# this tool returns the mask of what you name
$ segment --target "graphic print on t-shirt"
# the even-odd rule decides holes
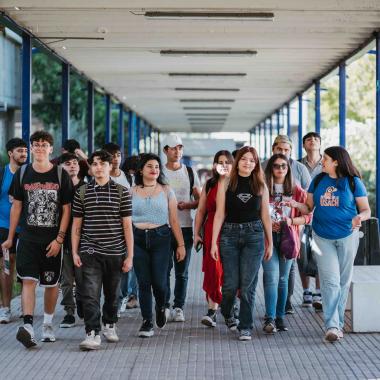
[[[288,203],[293,198],[290,196],[284,196],[282,192],[280,193],[274,193],[272,201],[270,203],[269,207],[270,211],[271,219],[276,222],[281,222],[286,217],[290,217],[291,213],[291,209],[288,205]]]
[[[252,194],[246,193],[239,193],[241,194],[237,194],[237,196],[243,203],[247,203],[252,197]]]
[[[27,193],[28,199],[28,209],[26,221],[29,226],[50,227],[54,227],[58,226],[58,220],[59,216],[58,207],[58,193],[59,185],[56,183],[52,183],[48,182],[44,184],[38,183],[26,184],[25,183],[24,188]]]
[[[339,207],[339,196],[334,196],[333,193],[337,191],[337,188],[333,186],[329,186],[326,190],[324,194],[320,196],[320,205],[322,206],[335,207]]]

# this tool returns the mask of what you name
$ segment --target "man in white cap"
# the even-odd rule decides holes
[[[184,260],[178,262],[175,254],[177,246],[176,239],[172,238],[172,259],[169,264],[166,301],[167,315],[169,321],[184,322],[185,320],[183,309],[185,302],[187,289],[188,275],[188,270],[193,242],[193,235],[191,210],[197,208],[201,190],[198,175],[190,166],[183,165],[181,161],[183,154],[183,144],[181,138],[176,135],[168,135],[163,144],[163,150],[167,158],[167,163],[163,169],[164,174],[168,181],[170,186],[174,190],[178,205],[178,216],[181,227],[185,245],[186,252],[186,256]],[[170,285],[170,273],[173,266],[173,261],[175,270],[175,284],[173,310],[170,312],[170,298],[171,294]]]

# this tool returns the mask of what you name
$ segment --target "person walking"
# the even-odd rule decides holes
[[[300,239],[299,226],[309,222],[311,215],[303,216],[297,209],[289,207],[289,201],[292,199],[303,204],[306,200],[306,192],[301,188],[299,184],[295,183],[292,175],[290,163],[287,157],[282,154],[274,154],[269,160],[266,167],[265,172],[266,183],[269,191],[270,199],[270,210],[272,223],[273,251],[270,261],[263,261],[264,296],[265,300],[266,316],[263,329],[266,333],[274,333],[277,331],[287,331],[284,321],[286,300],[287,300],[289,272],[293,262],[297,257],[287,257],[287,252],[283,252],[281,248],[282,226],[284,224],[289,227],[296,247],[296,251],[299,252],[300,244]]]
[[[9,233],[10,219],[10,215],[13,199],[9,194],[9,190],[15,173],[26,161],[28,156],[27,145],[25,141],[19,138],[11,138],[6,144],[6,149],[9,159],[9,164],[0,169],[0,245],[7,239]],[[0,274],[0,286],[2,305],[0,309],[0,324],[8,324],[11,320],[11,306],[12,292],[14,277],[16,258],[16,248],[19,229],[17,229],[14,238],[11,249],[4,253],[0,248],[0,255],[2,262],[2,270]]]
[[[361,179],[361,175],[353,163],[348,153],[342,146],[331,146],[324,151],[322,162],[322,173],[315,177],[309,187],[306,205],[292,200],[291,207],[297,207],[304,215],[314,210],[312,223],[314,247],[314,255],[317,262],[321,285],[321,289],[323,300],[323,313],[326,332],[324,338],[324,342],[335,342],[343,338],[344,318],[345,308],[353,272],[353,266],[359,243],[359,229],[362,222],[370,218],[371,212],[365,187]]]
[[[72,252],[74,265],[82,270],[82,283],[81,290],[86,337],[79,345],[81,350],[95,350],[100,348],[101,344],[100,332],[101,328],[101,318],[100,303],[101,293],[103,287],[104,301],[102,311],[103,335],[108,342],[118,342],[119,338],[116,330],[119,288],[120,279],[122,271],[127,272],[132,268],[133,254],[133,236],[131,219],[132,209],[131,199],[128,189],[112,181],[110,175],[112,156],[103,149],[90,154],[89,162],[94,178],[90,183],[82,186],[76,191],[73,204],[72,245]]]
[[[44,315],[41,341],[46,342],[52,342],[56,341],[52,323],[59,290],[58,286],[62,268],[62,246],[70,219],[70,209],[73,193],[72,183],[67,173],[49,161],[49,156],[53,150],[53,137],[47,132],[40,130],[30,135],[31,151],[34,160],[32,164],[24,165],[16,172],[11,186],[10,193],[13,197],[8,238],[2,245],[2,249],[10,249],[13,244],[16,228],[21,220],[21,229],[17,246],[16,261],[17,276],[22,282],[22,292],[21,296],[24,324],[18,328],[16,339],[28,348],[36,345],[33,326],[33,317],[36,297],[35,293],[37,284],[45,288],[44,295]]]
[[[225,185],[218,188],[212,238],[211,255],[215,260],[221,260],[224,273],[222,292],[221,312],[225,319],[227,327],[231,330],[239,329],[240,333],[239,340],[251,340],[251,331],[253,327],[253,311],[258,274],[262,259],[269,260],[272,254],[272,230],[269,212],[269,194],[264,179],[263,173],[256,150],[252,147],[247,146],[238,150],[231,172],[230,179],[225,181]],[[238,288],[240,291],[240,303],[239,324],[233,316],[233,306]],[[219,232],[220,236],[219,248],[218,243]]]
[[[216,327],[216,317],[217,311],[222,299],[221,287],[222,287],[223,270],[222,265],[220,260],[215,260],[210,256],[213,225],[216,208],[216,197],[218,188],[225,176],[229,176],[233,162],[233,158],[230,152],[226,150],[221,150],[215,154],[213,162],[212,176],[206,183],[202,190],[195,219],[194,232],[194,246],[196,250],[203,244],[203,259],[202,270],[204,274],[203,289],[206,294],[206,299],[208,306],[208,311],[202,318],[201,323],[209,327]]]
[[[167,162],[163,169],[164,175],[175,194],[177,201],[177,209],[179,222],[181,227],[185,245],[186,254],[185,259],[179,262],[176,257],[177,244],[174,236],[172,236],[172,258],[169,262],[168,271],[166,302],[167,312],[169,315],[169,321],[180,322],[185,322],[184,307],[186,299],[188,280],[188,270],[190,262],[193,243],[193,231],[192,226],[193,222],[191,212],[192,210],[197,208],[200,195],[200,185],[198,176],[195,170],[189,166],[184,165],[180,162],[183,156],[183,146],[182,139],[176,135],[169,135],[163,143],[163,150],[167,158]],[[171,296],[170,281],[170,274],[174,264],[175,272],[175,282],[173,307],[170,312],[170,300]]]
[[[164,181],[160,159],[156,154],[146,153],[140,158],[139,167],[135,175],[135,185],[132,189],[132,217],[134,233],[134,249],[135,253],[134,265],[139,287],[139,295],[141,311],[143,322],[138,333],[139,337],[151,337],[154,333],[152,319],[152,290],[155,300],[156,325],[160,328],[164,328],[168,317],[165,306],[167,286],[167,270],[171,256],[171,233],[176,240],[176,261],[180,263],[185,259],[186,251],[181,229],[178,220],[176,199],[173,191]]]

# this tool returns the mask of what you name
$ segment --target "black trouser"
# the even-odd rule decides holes
[[[101,291],[103,286],[104,297],[104,301],[102,313],[102,320],[103,324],[111,324],[117,322],[118,294],[123,260],[123,256],[113,256],[83,253],[85,254],[81,254],[82,266],[82,297],[84,318],[86,333],[90,333],[93,329],[97,334],[101,331],[100,318],[100,305]]]
[[[294,259],[290,269],[288,283],[288,290],[287,303],[290,303],[291,301],[291,297],[293,296],[295,284],[296,270],[297,265],[295,260]]]

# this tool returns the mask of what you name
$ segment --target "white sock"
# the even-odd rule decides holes
[[[52,322],[54,314],[50,314],[44,313],[44,317],[43,324],[52,324]]]
[[[305,288],[304,287],[303,292],[310,292],[310,288]]]
[[[318,294],[322,293],[321,292],[320,289],[315,289],[315,293]]]

